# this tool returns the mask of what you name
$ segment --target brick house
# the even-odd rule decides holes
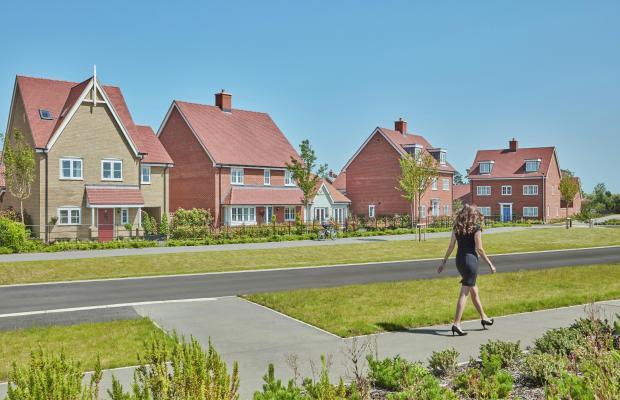
[[[558,189],[561,177],[561,172],[555,147],[520,148],[517,140],[513,138],[506,149],[492,150],[479,150],[470,169],[469,175],[472,201],[485,216],[499,217],[503,221],[509,221],[518,218],[536,219],[545,221],[561,217],[561,195]]]
[[[168,211],[168,172],[174,163],[149,126],[135,125],[120,88],[113,86],[102,86],[94,75],[80,83],[47,79],[16,76],[6,133],[19,129],[35,151],[35,176],[30,197],[23,202],[28,217],[26,221],[34,235],[46,240],[69,239],[97,239],[103,241],[122,236],[141,234],[141,210],[145,210],[157,218]],[[0,207],[19,209],[19,201],[7,192],[1,198]],[[124,229],[131,224],[132,230]]]
[[[407,132],[407,122],[401,119],[396,121],[394,130],[377,127],[345,165],[333,183],[337,190],[342,191],[352,202],[351,210],[353,214],[374,217],[392,215],[410,215],[410,205],[397,188],[401,171],[399,161],[403,155],[420,151],[429,153],[438,161],[439,176],[423,197],[420,212],[421,218],[430,217],[451,216],[453,197],[452,183],[455,170],[446,159],[447,149],[433,147],[424,137]]]
[[[303,193],[296,185],[286,165],[293,157],[298,158],[298,154],[268,114],[232,108],[232,95],[223,91],[215,94],[215,105],[196,104],[175,100],[169,109],[158,132],[158,137],[176,162],[170,177],[171,209],[201,208],[211,210],[216,224],[235,225],[252,225],[270,222],[274,216],[277,222],[293,222],[298,214],[308,221],[302,208]],[[313,203],[313,217],[341,218],[343,223],[348,211],[348,199],[329,195],[336,191],[328,181],[324,181]]]

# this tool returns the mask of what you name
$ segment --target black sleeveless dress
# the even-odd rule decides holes
[[[480,226],[477,226],[472,233],[461,235],[455,232],[458,245],[456,259],[456,263],[457,269],[462,278],[461,283],[464,286],[475,286],[478,273],[478,255],[476,251],[475,240],[475,233],[482,230]]]

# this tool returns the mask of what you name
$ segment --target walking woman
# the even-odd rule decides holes
[[[483,309],[476,283],[478,271],[478,257],[481,256],[493,274],[497,270],[485,253],[482,244],[482,230],[479,223],[483,218],[475,206],[465,205],[457,215],[450,242],[444,258],[438,269],[438,274],[443,271],[448,258],[452,253],[456,244],[458,244],[456,259],[456,266],[462,278],[461,282],[462,286],[459,295],[454,322],[452,326],[452,334],[463,336],[468,334],[461,329],[461,320],[466,303],[468,294],[471,294],[472,302],[480,315],[482,328],[493,325],[494,320],[488,318]]]

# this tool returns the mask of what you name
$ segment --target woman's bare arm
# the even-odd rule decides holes
[[[475,234],[474,238],[475,240],[476,250],[479,256],[481,256],[483,259],[488,265],[491,270],[492,274],[496,272],[496,268],[486,254],[482,246],[482,233],[479,229]]]
[[[438,273],[442,272],[444,268],[448,258],[449,258],[453,251],[456,243],[456,239],[455,234],[453,231],[452,233],[449,245],[443,260],[438,268]]]

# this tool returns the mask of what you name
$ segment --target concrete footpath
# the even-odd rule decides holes
[[[209,338],[230,367],[235,360],[239,363],[241,383],[241,399],[251,399],[253,392],[261,388],[262,376],[266,373],[268,364],[274,363],[277,377],[288,379],[293,376],[287,360],[294,355],[299,361],[299,372],[304,376],[313,376],[312,363],[320,365],[320,355],[331,357],[331,374],[334,379],[348,375],[349,359],[346,354],[355,339],[359,344],[369,341],[375,345],[380,357],[389,357],[399,354],[406,359],[426,362],[432,351],[453,347],[461,353],[460,360],[465,361],[478,355],[479,346],[490,339],[520,341],[524,348],[550,328],[568,326],[576,319],[585,315],[585,306],[578,306],[528,313],[496,318],[495,325],[486,331],[482,330],[478,321],[470,321],[462,325],[470,334],[464,337],[452,337],[448,325],[444,325],[372,335],[351,339],[344,339],[261,306],[236,297],[229,297],[203,302],[158,304],[133,307],[137,314],[149,317],[166,331],[176,330],[179,334],[187,336],[192,335],[206,347]],[[133,368],[123,368],[104,372],[103,390],[109,388],[113,373],[128,389],[133,373]],[[620,299],[598,303],[603,313],[611,318],[620,311]],[[0,384],[0,399],[6,391],[6,384]]]
[[[327,246],[347,244],[360,244],[369,242],[417,240],[417,234],[404,234],[402,235],[392,235],[344,238],[320,241],[314,240],[306,240],[275,242],[230,244],[194,246],[160,247],[117,249],[73,251],[66,251],[50,253],[25,253],[0,255],[0,262],[40,261],[110,257],[146,255],[158,255],[162,254],[219,251],[251,250],[317,246]],[[492,228],[485,230],[485,234],[512,232],[528,229],[539,229],[543,226],[533,227],[508,227]],[[451,232],[426,233],[426,239],[446,237],[450,236]]]

